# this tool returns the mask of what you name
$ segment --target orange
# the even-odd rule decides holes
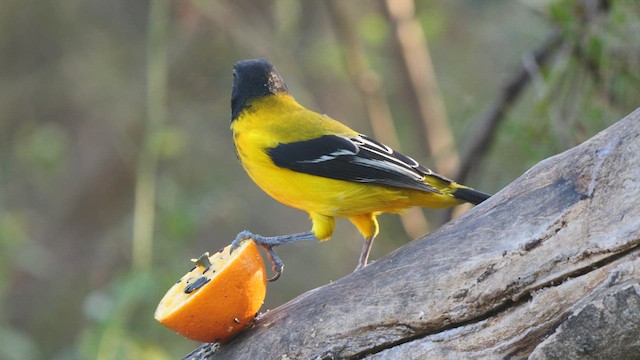
[[[247,239],[230,255],[230,245],[210,256],[206,253],[195,261],[196,266],[173,285],[161,300],[155,312],[155,319],[165,326],[190,339],[203,342],[223,342],[242,330],[251,326],[253,319],[262,305],[266,294],[266,271],[262,257],[255,243]]]

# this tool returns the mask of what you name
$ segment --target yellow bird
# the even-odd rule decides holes
[[[487,199],[490,195],[466,187],[435,173],[414,160],[367,136],[359,133],[329,117],[306,109],[291,96],[283,79],[270,62],[260,59],[238,61],[233,68],[234,77],[231,101],[231,125],[236,153],[248,175],[263,191],[284,204],[307,212],[312,222],[311,232],[268,237],[245,231],[240,232],[232,244],[236,247],[249,237],[265,248],[275,271],[274,281],[279,277],[284,265],[272,248],[286,243],[304,240],[328,240],[333,235],[335,217],[345,217],[355,225],[365,239],[356,269],[366,266],[372,243],[379,230],[376,217],[382,213],[397,213],[414,206],[437,208],[449,207],[466,202],[477,204]]]

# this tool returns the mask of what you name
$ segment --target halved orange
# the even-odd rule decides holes
[[[196,266],[173,285],[161,300],[155,312],[155,319],[165,326],[190,339],[203,342],[222,342],[229,339],[238,332],[250,326],[255,316],[262,305],[266,294],[266,271],[262,257],[255,243],[247,239],[230,255],[230,245],[211,256],[207,253],[195,260]]]

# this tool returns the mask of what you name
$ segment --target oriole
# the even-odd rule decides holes
[[[251,179],[268,194],[284,204],[307,212],[312,222],[312,231],[297,234],[267,237],[246,231],[240,232],[232,244],[236,246],[249,237],[265,248],[276,273],[274,280],[279,277],[284,266],[273,250],[274,246],[302,240],[327,240],[333,235],[335,217],[344,217],[355,225],[365,239],[356,269],[366,266],[372,243],[379,230],[376,218],[380,213],[396,213],[413,206],[436,208],[450,207],[465,202],[477,204],[487,199],[490,195],[466,187],[435,173],[412,159],[365,135],[359,133],[329,117],[306,109],[291,96],[283,79],[271,63],[263,59],[241,60],[235,64],[231,103],[231,127],[237,156]]]

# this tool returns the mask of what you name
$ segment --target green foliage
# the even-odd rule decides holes
[[[159,331],[143,326],[153,315],[155,299],[161,299],[163,282],[158,281],[158,277],[151,273],[138,272],[126,274],[121,278],[115,278],[107,291],[96,291],[89,293],[85,300],[83,309],[86,316],[93,324],[83,333],[79,343],[78,354],[81,358],[94,359],[147,359],[151,360],[172,359],[167,349],[157,346],[161,339],[158,335]]]
[[[37,359],[41,357],[38,352],[37,346],[32,338],[23,332],[22,330],[10,327],[0,327],[0,358],[7,360],[26,360]]]
[[[436,6],[427,2],[419,2],[415,5],[418,6],[417,13],[422,28],[428,40],[438,40],[446,29],[447,27],[453,19],[447,15],[447,9],[444,7]],[[424,5],[421,9],[420,5]]]
[[[25,138],[17,144],[16,152],[20,161],[25,163],[32,167],[42,169],[42,175],[53,172],[59,171],[68,155],[68,140],[65,130],[57,124],[53,123],[46,123],[40,125],[33,129],[29,134],[25,134]]]
[[[636,61],[640,56],[640,47],[631,34],[638,33],[640,21],[640,7],[637,2],[625,1],[575,1],[564,0],[553,3],[550,7],[550,19],[556,23],[566,40],[566,48],[549,79],[551,85],[547,89],[547,111],[554,114],[557,130],[556,137],[562,139],[565,145],[575,145],[594,132],[608,124],[604,119],[613,117],[617,114],[623,115],[637,107],[637,100],[640,96],[640,69]]]
[[[381,49],[389,37],[389,27],[386,20],[382,14],[375,12],[370,12],[362,15],[358,22],[358,34],[362,39],[362,40],[375,49]]]

